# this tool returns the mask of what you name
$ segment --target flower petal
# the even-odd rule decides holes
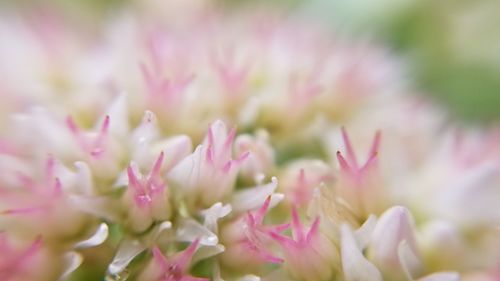
[[[98,228],[96,232],[89,238],[76,244],[74,247],[78,249],[79,248],[87,248],[97,246],[101,244],[107,239],[109,232],[109,228],[107,224],[105,223],[101,223]]]
[[[382,281],[382,275],[375,265],[368,261],[363,255],[357,244],[357,243],[351,230],[348,225],[341,225],[341,253],[342,265],[345,281]]]

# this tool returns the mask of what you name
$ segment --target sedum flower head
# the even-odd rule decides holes
[[[204,0],[201,16],[196,11],[164,18],[155,1],[146,1],[140,8],[102,22],[102,28],[86,33],[85,28],[68,22],[57,12],[33,18],[30,25],[23,18],[10,15],[0,19],[1,50],[0,93],[0,280],[85,280],[90,275],[106,280],[199,280],[414,281],[493,280],[498,277],[500,202],[500,154],[498,129],[462,129],[447,122],[440,110],[411,94],[404,82],[402,69],[388,53],[370,42],[359,42],[292,18],[286,19],[270,15],[241,14],[235,18],[212,9]]]

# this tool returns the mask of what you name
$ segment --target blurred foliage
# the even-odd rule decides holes
[[[303,16],[320,20],[333,27],[362,36],[373,36],[376,40],[386,42],[390,47],[410,63],[410,72],[422,91],[447,105],[453,114],[471,122],[494,123],[500,121],[500,34],[498,30],[500,23],[500,1],[494,0],[359,0],[280,0],[281,5],[286,3],[287,7],[294,8],[296,13]],[[247,0],[232,1],[227,0],[221,2],[231,2],[233,6],[248,6],[255,1]]]
[[[402,11],[390,23],[382,27],[382,33],[397,50],[411,58],[412,66],[415,74],[421,87],[439,99],[448,103],[453,113],[469,120],[486,122],[500,119],[500,39],[497,27],[500,22],[500,1],[421,1],[414,4],[413,8]]]
[[[98,29],[100,23],[108,17],[114,14],[127,4],[131,4],[131,0],[14,0],[0,0],[0,11],[8,10],[11,13],[18,13],[26,17],[35,14],[49,15],[53,12],[63,11],[57,15],[60,15],[73,24],[76,24],[82,27],[90,29]]]
[[[426,93],[447,105],[452,113],[467,120],[486,123],[500,121],[500,32],[497,28],[500,24],[500,1],[496,0],[312,0],[213,0],[226,9],[264,9],[281,10],[322,21],[328,26],[362,36],[372,36],[378,41],[383,41],[404,58],[410,62],[410,71],[418,86]],[[63,10],[72,20],[99,28],[99,21],[127,6],[134,9],[141,5],[141,0],[50,0],[51,6]],[[0,9],[12,7],[22,7],[33,10],[47,5],[47,0],[0,0]]]

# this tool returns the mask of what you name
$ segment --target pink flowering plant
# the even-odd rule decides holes
[[[500,130],[463,129],[451,123],[439,109],[411,93],[400,64],[383,49],[370,42],[353,40],[299,20],[269,15],[242,14],[235,18],[208,8],[187,11],[179,6],[182,22],[167,11],[175,1],[166,1],[165,14],[149,0],[139,11],[109,18],[101,29],[83,37],[81,27],[72,24],[55,11],[26,19],[9,15],[0,19],[0,98],[0,281],[59,280],[124,280],[193,281],[197,280],[418,281],[498,280],[500,273]]]

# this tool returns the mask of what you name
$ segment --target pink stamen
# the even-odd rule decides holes
[[[233,143],[236,133],[236,127],[233,127],[230,131],[228,135],[224,144],[223,149],[226,151],[231,151],[231,147]]]
[[[294,97],[301,101],[306,101],[310,99],[321,92],[322,88],[322,87],[317,84],[316,84],[311,81],[305,82],[303,86],[299,86],[295,79],[291,78],[290,82],[290,86],[292,94]],[[311,80],[313,79],[308,79]]]
[[[319,233],[319,227],[320,219],[318,216],[314,221],[307,235],[306,240],[307,243],[310,243],[312,239],[318,235]]]
[[[341,169],[347,172],[351,172],[351,169],[349,165],[345,159],[342,155],[340,151],[337,151],[337,158],[339,162]]]
[[[298,174],[297,178],[296,183],[293,187],[293,190],[291,196],[292,202],[297,205],[302,205],[308,202],[312,196],[312,192],[311,183],[307,180],[306,176],[305,171],[302,167]]]
[[[22,186],[29,189],[31,191],[35,191],[37,187],[37,186],[33,180],[31,178],[24,174],[20,172],[17,172],[16,175],[17,179]]]
[[[1,212],[1,214],[6,215],[21,215],[38,212],[42,211],[46,208],[44,207],[25,207],[27,208],[8,209]]]
[[[107,114],[102,124],[97,136],[92,143],[84,136],[80,128],[76,124],[71,116],[66,117],[66,123],[69,129],[79,144],[81,148],[95,158],[99,157],[104,151],[104,143],[108,133],[110,122],[110,118]]]
[[[76,124],[71,116],[67,116],[66,119],[66,123],[71,132],[75,135],[79,135],[80,133],[79,127]]]
[[[156,246],[155,246],[152,250],[153,257],[163,270],[168,270],[168,262],[166,258],[162,253],[160,249]]]
[[[146,42],[146,47],[155,72],[158,73],[161,71],[161,66],[164,62],[164,61],[161,50],[164,44],[163,45],[162,39],[164,39],[158,32],[154,32],[149,36],[147,37]]]
[[[214,163],[214,155],[213,148],[210,146],[209,146],[206,151],[206,159],[208,163],[213,165]]]
[[[214,137],[212,129],[212,126],[209,126],[207,134],[208,143],[209,147],[213,147],[215,142],[214,141]]]
[[[308,247],[312,241],[319,233],[319,217],[316,218],[311,226],[307,232],[307,234],[305,228],[300,221],[297,211],[295,207],[292,207],[292,221],[291,225],[292,229],[292,238],[285,236],[275,232],[271,232],[270,236],[282,246],[284,250],[294,252],[299,251],[305,247]]]
[[[0,265],[0,280],[10,280],[11,277],[14,277],[21,268],[20,267],[25,263],[33,256],[38,252],[41,247],[42,243],[41,236],[37,237],[35,241],[25,250],[20,253],[18,253],[8,245],[6,236],[2,234],[1,237],[1,243],[0,245],[2,253],[7,259],[7,261],[3,261]]]
[[[60,196],[62,193],[62,186],[61,182],[59,178],[55,178],[54,181],[54,197]]]
[[[253,216],[250,214],[248,215],[255,219],[255,223],[258,224],[262,224],[264,218],[266,213],[267,213],[270,203],[271,199],[271,196],[267,196],[266,201],[265,199],[264,203],[254,216]]]
[[[270,205],[271,200],[271,196],[268,196],[265,201],[263,205],[257,210],[255,214],[250,213],[250,212],[246,215],[245,220],[247,227],[245,233],[245,238],[239,242],[244,244],[248,249],[256,254],[264,261],[274,263],[282,263],[284,260],[272,254],[266,249],[266,245],[263,244],[262,239],[262,235],[272,236],[274,233],[279,232],[286,230],[289,226],[289,224],[285,224],[273,226],[266,226],[262,225],[265,216],[267,212]]]
[[[151,172],[151,173],[150,177],[153,178],[158,177],[160,173],[161,168],[164,158],[164,152],[162,151],[157,159]]]
[[[302,167],[299,172],[298,181],[301,186],[302,186],[306,183],[305,172],[305,171]]]
[[[347,159],[352,166],[357,169],[359,167],[357,161],[356,156],[352,147],[350,140],[346,131],[344,127],[342,127],[341,130],[343,140],[346,147],[347,153]]]
[[[158,247],[154,247],[152,250],[154,260],[160,267],[162,271],[161,277],[163,281],[208,281],[208,279],[189,276],[186,275],[186,272],[193,257],[199,243],[199,240],[197,239],[187,248],[169,260],[163,255]]]
[[[378,152],[380,144],[381,138],[381,131],[379,130],[377,130],[373,141],[372,146],[369,153],[370,157],[373,156],[375,156]]]
[[[163,163],[164,159],[164,152],[162,151],[157,159],[154,164],[149,174],[146,179],[143,178],[139,179],[131,165],[127,166],[127,173],[129,181],[129,185],[133,188],[135,193],[134,198],[137,205],[141,207],[149,206],[156,194],[161,194],[165,186],[160,176],[161,167]]]
[[[38,236],[32,244],[19,258],[21,262],[32,256],[40,249],[42,244],[42,240],[41,236]]]
[[[52,155],[49,155],[46,164],[46,181],[50,181],[53,177],[54,176],[55,164],[55,160]]]
[[[337,159],[340,165],[341,171],[351,176],[354,180],[359,181],[362,179],[363,175],[367,170],[375,165],[377,161],[378,152],[380,144],[381,138],[381,132],[377,131],[374,137],[369,153],[368,157],[364,165],[360,167],[357,162],[356,157],[347,133],[343,126],[341,129],[344,142],[346,146],[347,154],[347,159],[343,157],[342,153],[339,151],[337,151]]]
[[[170,106],[175,102],[174,98],[175,98],[186,89],[189,84],[194,80],[195,76],[193,75],[184,75],[176,77],[169,79],[165,78],[160,72],[156,72],[150,71],[148,67],[142,62],[140,65],[141,70],[148,92],[153,99],[152,102],[156,102],[155,98],[156,99],[161,98],[165,100]]]
[[[56,162],[52,155],[49,155],[46,162],[44,183],[38,184],[31,178],[18,171],[16,175],[19,182],[23,187],[29,189],[29,191],[34,193],[41,192],[46,195],[46,188],[50,186],[53,192],[49,194],[51,197],[55,197],[59,196],[62,192],[62,184],[59,178],[55,177],[54,178]]]
[[[249,151],[247,151],[241,154],[240,155],[235,161],[236,162],[239,164],[243,163],[250,155],[252,153]]]
[[[142,190],[141,186],[140,185],[133,169],[130,165],[127,167],[127,171],[129,182],[129,183],[137,192],[141,192]]]
[[[250,70],[250,64],[245,64],[239,67],[235,65],[233,48],[228,51],[226,52],[227,56],[226,61],[222,62],[217,58],[215,54],[212,54],[211,59],[212,64],[219,78],[226,90],[232,93],[238,92],[240,90],[247,78]]]
[[[92,147],[91,151],[91,155],[95,157],[96,157],[103,153],[104,149],[103,148],[103,143],[108,133],[108,131],[110,123],[110,119],[109,115],[106,115],[102,125],[99,133]]]
[[[223,167],[222,171],[225,173],[227,173],[231,170],[233,162],[233,160],[229,160]]]
[[[193,257],[199,243],[199,239],[197,239],[191,243],[184,251],[180,253],[176,260],[176,262],[179,266],[181,270],[181,271],[185,271],[188,268],[189,264]]]
[[[275,232],[270,232],[269,234],[271,238],[272,238],[282,245],[285,248],[292,248],[296,244],[294,240],[288,237]]]
[[[295,207],[292,207],[292,230],[294,239],[298,241],[299,243],[304,241],[305,239],[304,229],[300,221],[297,211]]]

